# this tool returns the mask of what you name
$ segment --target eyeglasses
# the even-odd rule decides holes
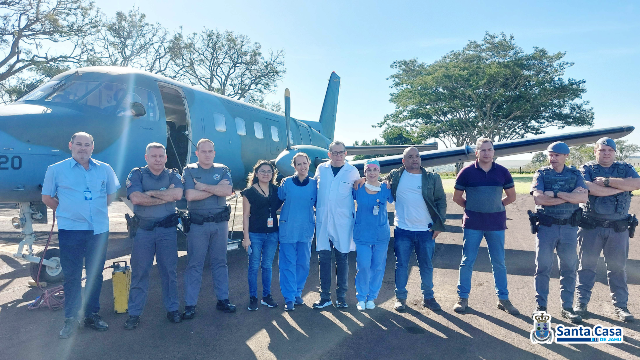
[[[346,151],[333,151],[330,153],[334,156],[342,156],[346,154]]]
[[[270,170],[261,170],[257,172],[260,174],[265,175],[270,175],[274,172]]]

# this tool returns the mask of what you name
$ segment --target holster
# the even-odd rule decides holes
[[[637,227],[639,222],[635,214],[631,215],[628,215],[627,219],[629,232],[629,237],[632,238],[634,237],[636,227]]]
[[[176,227],[179,223],[180,216],[177,212],[172,214],[157,222],[156,225],[158,227],[167,228]]]
[[[134,215],[133,217],[128,214],[125,214],[125,217],[127,225],[127,229],[129,237],[132,239],[135,237],[140,222],[140,218]]]
[[[536,234],[538,232],[539,226],[538,222],[539,222],[538,214],[530,210],[528,210],[529,219],[530,223],[530,229],[532,234]]]
[[[138,224],[139,222],[139,227],[147,231],[153,231],[157,227],[168,228],[177,226],[179,223],[179,213],[174,213],[158,221],[139,219]]]
[[[569,224],[575,227],[580,225],[582,217],[583,211],[583,209],[582,208],[578,208],[572,215],[570,218]]]
[[[178,211],[182,225],[182,230],[185,234],[189,232],[190,231],[191,219],[190,214],[188,211],[178,210]]]

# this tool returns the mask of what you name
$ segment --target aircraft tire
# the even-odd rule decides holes
[[[43,264],[39,279],[42,282],[53,283],[62,282],[64,279],[64,275],[61,267],[56,268],[48,267]],[[51,248],[47,250],[45,255],[45,259],[60,262],[60,250],[57,248]],[[30,273],[33,280],[36,281],[38,280],[39,263],[31,263],[30,268]],[[38,253],[35,256],[42,257],[42,251]]]

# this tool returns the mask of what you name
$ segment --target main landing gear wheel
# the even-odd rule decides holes
[[[40,272],[39,281],[43,282],[52,283],[62,282],[64,280],[64,276],[60,262],[60,250],[57,248],[51,248],[47,250],[44,258],[51,261],[56,262],[57,266],[55,267],[47,266],[43,264]],[[40,267],[38,263],[30,263],[30,272],[31,276],[34,281],[38,281],[38,272]],[[41,251],[35,255],[41,257],[43,252]]]

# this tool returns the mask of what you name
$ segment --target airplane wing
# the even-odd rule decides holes
[[[402,154],[403,152],[409,145],[374,145],[372,146],[346,146],[347,153],[349,156],[356,155],[367,155]],[[420,152],[425,151],[438,150],[438,142],[433,142],[429,143],[417,145],[411,145],[417,148]]]
[[[545,150],[549,144],[558,141],[562,141],[566,143],[570,146],[593,143],[602,137],[620,138],[629,134],[635,129],[632,125],[606,128],[581,131],[557,135],[548,135],[502,142],[494,142],[495,156],[499,157]],[[434,151],[430,151],[420,152],[423,167],[430,167],[451,164],[460,161],[471,161],[475,159],[475,146],[468,145],[463,147],[451,148]],[[380,164],[382,173],[386,173],[402,165],[402,155],[396,155],[377,158]],[[348,162],[356,167],[362,172],[366,160],[360,160]]]

